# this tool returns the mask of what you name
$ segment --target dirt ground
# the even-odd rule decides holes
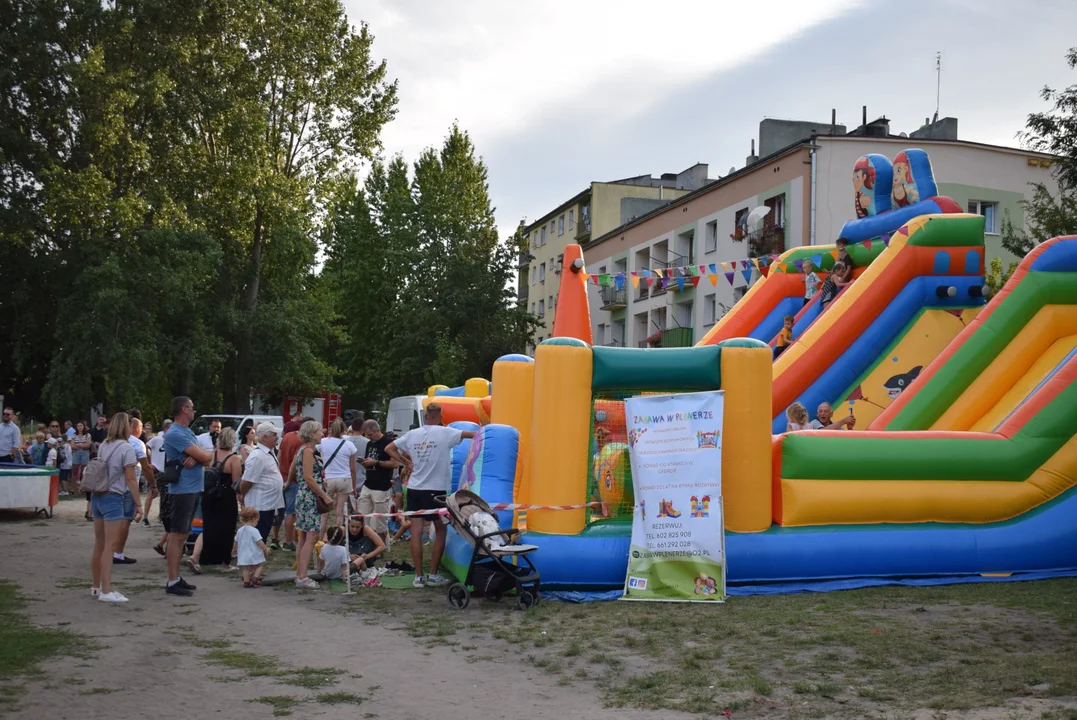
[[[1,575],[20,584],[23,595],[38,601],[30,604],[32,622],[45,626],[63,626],[96,640],[101,646],[87,658],[59,657],[47,665],[45,678],[25,683],[28,693],[12,718],[112,718],[147,717],[160,713],[178,717],[267,718],[272,708],[257,699],[304,694],[272,677],[254,677],[206,662],[203,650],[186,638],[232,640],[238,649],[280,659],[282,667],[324,668],[339,681],[326,689],[368,698],[359,705],[303,703],[292,708],[295,715],[304,717],[472,720],[527,717],[540,720],[679,717],[671,713],[607,708],[585,686],[566,687],[500,647],[491,648],[490,659],[463,660],[458,645],[470,642],[462,635],[451,644],[429,647],[401,632],[399,619],[377,622],[377,614],[332,614],[312,606],[317,602],[363,605],[363,594],[348,598],[269,589],[245,590],[234,575],[209,574],[187,578],[199,587],[193,599],[164,595],[165,561],[151,550],[160,528],[132,527],[127,553],[139,563],[115,567],[113,580],[132,601],[116,605],[102,604],[89,596],[89,553],[93,543],[92,525],[82,519],[82,502],[66,501],[49,522],[0,520],[0,544],[7,549]],[[419,592],[442,595],[441,589],[419,591],[377,590],[403,602]],[[489,637],[470,643],[492,645]]]
[[[753,699],[732,711],[679,712],[668,709],[644,710],[631,706],[607,707],[602,674],[660,677],[645,652],[627,651],[639,644],[625,634],[626,652],[610,647],[607,659],[596,647],[565,637],[547,647],[545,627],[551,634],[604,608],[545,603],[540,614],[529,619],[504,607],[473,607],[458,614],[447,607],[441,590],[358,590],[356,597],[342,597],[340,590],[303,592],[290,587],[244,590],[235,575],[210,572],[190,580],[200,587],[192,599],[164,595],[165,561],[150,549],[161,529],[133,527],[127,553],[139,563],[114,568],[113,581],[132,601],[122,605],[104,605],[89,596],[89,556],[93,527],[82,519],[83,502],[65,501],[51,521],[16,513],[0,513],[0,542],[6,550],[0,576],[19,584],[33,624],[77,632],[95,645],[91,649],[47,661],[42,676],[20,679],[9,718],[125,718],[167,713],[190,717],[262,718],[286,715],[320,718],[545,719],[749,717],[863,717],[968,720],[1077,718],[1077,701],[1071,697],[1017,697],[991,709],[922,710],[902,699],[903,710],[866,713],[866,705],[818,704],[816,694],[839,694],[809,684],[793,693],[745,691]],[[652,604],[646,612],[653,623],[664,617]],[[625,604],[605,608],[627,612]]]

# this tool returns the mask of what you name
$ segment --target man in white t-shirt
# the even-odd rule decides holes
[[[211,420],[208,432],[198,435],[196,439],[199,446],[203,449],[213,453],[216,449],[216,442],[221,429],[221,424],[219,420]]]
[[[165,419],[162,423],[160,432],[150,439],[146,444],[155,478],[159,474],[163,475],[165,469],[164,436],[172,423],[172,419]],[[142,523],[144,527],[150,527],[149,516],[153,500],[159,495],[159,490],[156,482],[151,482],[145,498]],[[159,507],[159,516],[161,511]]]
[[[451,486],[451,450],[463,440],[473,438],[475,433],[442,426],[442,409],[438,403],[429,403],[425,413],[425,426],[411,430],[385,448],[385,452],[394,460],[403,464],[410,473],[407,496],[407,511],[412,512],[439,510],[442,506],[434,498],[448,493]],[[430,575],[423,576],[423,555],[422,534],[423,524],[431,516],[413,515],[410,522],[410,546],[412,559],[416,569],[415,587],[444,585],[447,581],[438,573],[446,539],[446,525],[438,518],[434,521],[435,539],[431,555]]]
[[[137,461],[134,470],[137,484],[141,487],[141,479],[144,474],[151,488],[155,483],[153,468],[150,462],[145,443],[140,438],[143,427],[142,421],[137,418],[131,418],[131,433],[128,440],[134,450]],[[113,564],[132,564],[137,561],[133,558],[127,558],[124,553],[125,545],[128,538],[131,524],[135,520],[136,510],[136,502],[128,490],[123,497],[124,522],[114,548],[113,559]]]

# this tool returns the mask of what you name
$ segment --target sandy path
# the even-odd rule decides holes
[[[524,717],[541,720],[690,717],[673,713],[605,708],[588,682],[560,687],[556,677],[534,667],[501,641],[453,635],[452,646],[427,647],[399,630],[401,618],[380,618],[376,613],[344,615],[323,612],[346,603],[362,603],[362,595],[353,598],[267,589],[244,590],[235,578],[208,574],[196,579],[199,589],[194,598],[171,598],[149,584],[164,585],[164,560],[150,550],[160,528],[133,527],[127,551],[139,564],[115,568],[114,579],[132,591],[128,605],[106,605],[89,597],[89,556],[93,527],[82,519],[83,502],[63,502],[48,525],[0,518],[0,543],[7,550],[0,575],[19,583],[26,596],[43,601],[28,608],[35,623],[52,627],[63,623],[103,645],[90,659],[61,657],[46,664],[46,678],[25,683],[31,694],[12,718],[124,718],[153,716],[255,718],[273,717],[271,707],[248,701],[270,695],[310,696],[320,692],[345,691],[371,697],[360,706],[305,703],[292,709],[295,717],[471,720]],[[238,648],[282,659],[292,666],[341,667],[341,683],[315,692],[207,664],[200,649],[181,636],[192,633],[206,639],[229,638]],[[466,662],[458,645],[469,642],[494,659]],[[412,592],[381,590],[388,593],[406,603]],[[94,687],[113,688],[115,692],[90,694]],[[85,576],[85,587],[69,581]]]

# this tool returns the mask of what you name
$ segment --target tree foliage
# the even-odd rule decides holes
[[[331,387],[335,369],[327,360],[334,330],[333,299],[317,279],[319,239],[324,237],[327,204],[362,162],[376,156],[379,130],[395,113],[396,85],[386,81],[386,66],[371,57],[372,37],[365,25],[352,29],[338,0],[212,0],[200,3],[142,0],[104,4],[94,0],[18,0],[0,5],[0,203],[0,262],[5,278],[0,311],[0,389],[29,411],[77,412],[103,398],[120,407],[179,392],[193,395],[204,409],[245,407],[249,389],[301,391]]]
[[[514,300],[517,247],[499,241],[488,190],[487,171],[467,134],[454,125],[440,148],[425,150],[413,164],[410,181],[407,163],[397,156],[386,167],[376,163],[362,187],[347,191],[332,215],[333,249],[323,277],[336,286],[342,341],[336,360],[348,398],[369,407],[379,407],[390,397],[424,391],[429,384],[458,385],[469,377],[487,376],[498,356],[523,349],[535,321]]]
[[[1002,230],[1003,247],[1021,258],[1038,244],[1057,236],[1077,232],[1077,83],[1060,91],[1045,86],[1041,92],[1042,99],[1051,104],[1050,110],[1029,114],[1025,129],[1019,136],[1027,148],[1055,155],[1052,172],[1058,184],[1057,194],[1042,183],[1034,184],[1032,198],[1023,202],[1025,213],[1025,227],[1016,227],[1008,217],[1004,218]],[[1066,60],[1071,69],[1077,68],[1077,46],[1067,51]]]

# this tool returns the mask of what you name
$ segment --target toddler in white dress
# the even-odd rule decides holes
[[[247,507],[240,512],[241,527],[237,531],[233,548],[233,552],[237,557],[237,563],[242,570],[243,584],[245,588],[256,587],[260,585],[263,566],[270,551],[263,540],[256,526],[260,515],[259,511],[253,508]]]

